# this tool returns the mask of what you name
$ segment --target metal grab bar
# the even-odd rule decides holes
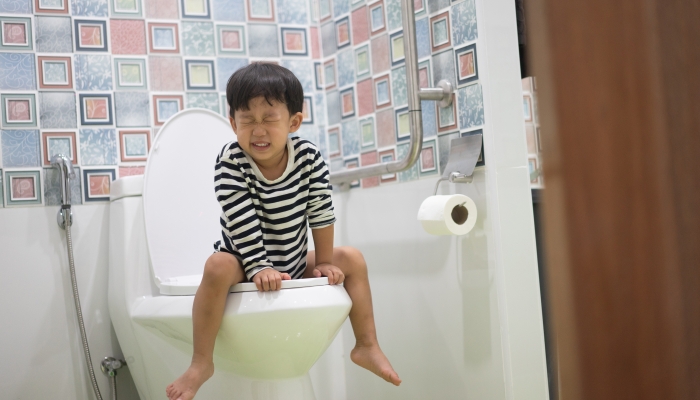
[[[338,184],[342,188],[349,188],[350,182],[363,178],[396,173],[409,169],[417,160],[422,149],[423,135],[421,109],[421,99],[441,101],[441,107],[451,104],[452,96],[452,85],[446,81],[440,81],[439,88],[431,88],[419,89],[417,46],[415,23],[414,0],[402,0],[402,18],[406,72],[407,78],[408,108],[410,135],[409,150],[406,159],[343,170],[330,173],[330,184]]]

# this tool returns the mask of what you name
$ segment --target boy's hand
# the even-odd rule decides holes
[[[324,263],[316,266],[313,272],[314,277],[320,277],[324,276],[328,277],[329,284],[333,285],[343,283],[345,277],[342,271],[338,267],[328,263]]]
[[[276,291],[281,289],[281,280],[290,280],[291,278],[289,274],[285,273],[281,273],[272,268],[266,268],[259,272],[253,277],[253,281],[259,291]]]

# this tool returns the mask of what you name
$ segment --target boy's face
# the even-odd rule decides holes
[[[238,138],[239,146],[258,163],[264,166],[272,166],[282,158],[286,149],[288,134],[297,131],[301,125],[303,117],[302,113],[290,114],[285,104],[274,100],[270,103],[263,97],[257,97],[249,101],[249,110],[235,110],[233,118],[229,117],[231,125]]]

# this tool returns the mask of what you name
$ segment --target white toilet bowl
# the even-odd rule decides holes
[[[214,197],[213,176],[216,153],[235,136],[225,119],[209,111],[193,109],[184,111],[169,120],[156,137],[144,176],[125,177],[113,182],[111,190],[110,226],[109,307],[115,331],[142,400],[165,398],[165,387],[184,372],[189,365],[192,354],[192,305],[206,259],[213,251],[212,245],[221,233],[218,221],[220,209]],[[308,371],[332,342],[349,313],[351,302],[343,286],[328,285],[326,277],[282,282],[282,290],[274,292],[258,292],[253,283],[241,283],[231,288],[214,352],[215,374],[198,392],[197,399],[293,399],[306,400],[315,398]]]

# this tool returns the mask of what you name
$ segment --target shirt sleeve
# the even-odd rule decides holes
[[[329,171],[320,153],[316,150],[308,155],[313,158],[311,165],[311,170],[309,180],[309,200],[307,204],[306,213],[309,223],[310,229],[317,229],[326,227],[335,223],[334,209],[332,203],[332,186],[329,180]]]
[[[241,256],[245,274],[250,281],[256,273],[273,266],[272,262],[268,259],[264,245],[260,221],[255,209],[245,177],[241,168],[228,152],[224,151],[217,158],[215,170],[215,191],[217,199],[222,209],[221,221],[223,246],[228,248],[233,247]]]

